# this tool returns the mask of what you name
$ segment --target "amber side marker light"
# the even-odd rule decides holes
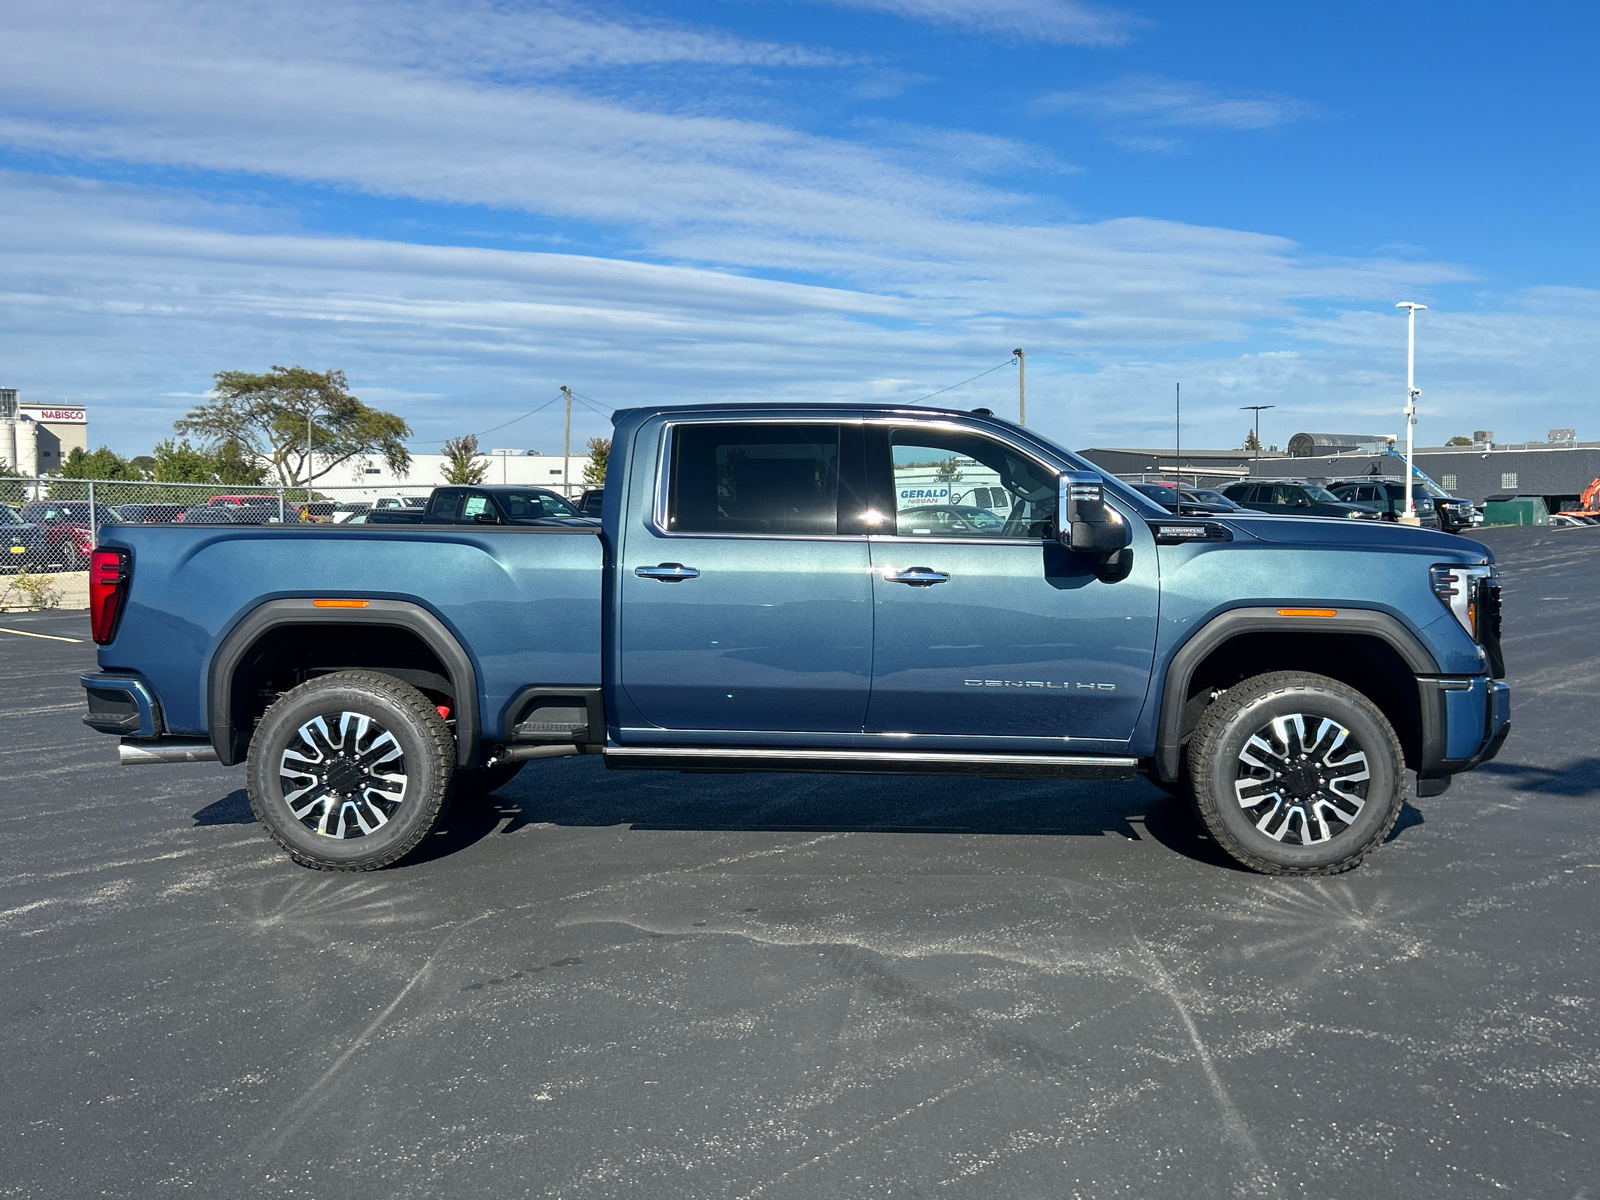
[[[363,599],[314,599],[313,603],[314,607],[323,608],[366,608],[371,602]]]
[[[1306,617],[1329,618],[1337,615],[1337,609],[1321,608],[1278,608],[1277,615],[1284,617]]]

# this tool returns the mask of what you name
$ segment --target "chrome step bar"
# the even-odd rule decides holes
[[[955,775],[1007,778],[1128,779],[1136,776],[1138,759],[1129,757],[883,750],[831,750],[787,748],[612,746],[603,751],[609,768],[720,772],[786,772]]]

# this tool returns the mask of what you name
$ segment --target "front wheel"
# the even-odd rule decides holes
[[[1241,864],[1263,873],[1285,875],[1330,875],[1353,869],[1391,831],[1404,802],[1405,766],[1399,740],[1380,709],[1359,692],[1330,678],[1302,672],[1275,672],[1251,678],[1227,690],[1202,715],[1187,748],[1196,810],[1219,845]]]
[[[378,672],[349,670],[321,676],[289,690],[267,710],[254,732],[247,760],[247,787],[252,809],[271,837],[299,864],[321,870],[362,871],[389,865],[413,849],[430,831],[443,810],[453,777],[456,746],[436,707],[413,686]]]

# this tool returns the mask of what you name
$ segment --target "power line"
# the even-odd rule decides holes
[[[1014,354],[1012,357],[993,367],[970,378],[907,402],[913,404],[929,399],[960,387],[1017,362],[1017,358]]]
[[[478,437],[491,432],[495,432],[517,423],[541,411],[562,398],[559,393],[548,401],[532,410],[499,425],[480,431],[462,436]],[[441,444],[454,439],[437,439],[424,441],[417,439],[410,439],[407,444],[416,445],[424,445]]]

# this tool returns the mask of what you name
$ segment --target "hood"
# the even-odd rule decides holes
[[[1334,547],[1340,549],[1363,548],[1434,553],[1472,562],[1493,561],[1493,552],[1482,543],[1432,529],[1358,519],[1327,517],[1294,517],[1263,514],[1259,516],[1232,515],[1223,519],[1232,527],[1260,541],[1279,544]]]

